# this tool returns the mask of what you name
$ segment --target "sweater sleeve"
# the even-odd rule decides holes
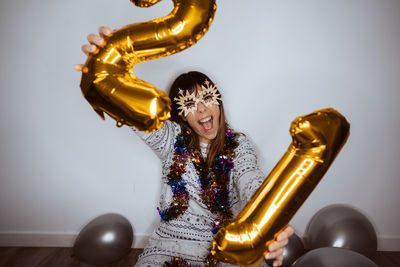
[[[137,130],[135,127],[131,127],[132,130],[152,149],[157,155],[161,160],[165,160],[169,153],[173,152],[174,148],[175,138],[179,134],[181,130],[180,126],[176,123],[169,120],[167,120],[159,130],[153,132],[147,133],[146,132]]]
[[[235,152],[236,152],[236,156],[234,161],[233,178],[233,185],[235,186],[238,193],[241,208],[243,208],[263,182],[265,180],[265,176],[258,166],[257,156],[254,147],[250,141],[246,136],[240,136],[238,142],[239,140],[239,145]]]

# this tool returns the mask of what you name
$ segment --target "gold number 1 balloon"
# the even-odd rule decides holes
[[[81,89],[84,96],[98,114],[104,119],[104,113],[106,113],[117,121],[117,126],[127,125],[134,126],[140,130],[153,131],[160,128],[165,120],[170,117],[170,101],[165,92],[159,90],[149,83],[141,80],[134,75],[132,69],[137,63],[166,56],[179,52],[195,44],[207,31],[212,22],[216,8],[215,0],[173,0],[174,7],[170,14],[164,17],[150,21],[129,25],[113,33],[111,37],[105,38],[106,44],[96,55],[89,56],[85,65],[89,71],[82,74]],[[162,0],[133,0],[134,4],[141,7],[148,7]],[[110,10],[110,14],[114,14],[114,10]]]
[[[346,141],[349,134],[350,125],[342,115],[333,109],[323,109],[305,116],[299,117],[292,122],[290,132],[293,140],[287,151],[266,179],[234,221],[223,228],[217,233],[214,239],[211,252],[213,256],[220,260],[238,265],[253,265],[260,262],[266,249],[266,242],[273,239],[275,234],[284,228],[324,175]]]

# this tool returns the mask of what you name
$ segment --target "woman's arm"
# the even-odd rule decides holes
[[[179,134],[181,130],[180,126],[176,123],[169,120],[167,120],[159,130],[152,132],[146,133],[142,131],[137,130],[135,127],[131,127],[132,130],[152,149],[157,155],[161,160],[165,160],[169,153],[173,153],[175,140],[177,135]]]
[[[233,176],[233,183],[239,195],[240,209],[242,209],[248,202],[253,195],[255,191],[259,188],[265,179],[266,176],[264,174],[260,169],[258,164],[257,157],[254,146],[246,136],[242,135],[238,137],[239,146],[235,150],[236,155],[234,161]]]
[[[234,163],[233,181],[235,186],[238,191],[241,204],[241,209],[248,202],[254,193],[264,181],[266,177],[260,169],[258,164],[257,157],[254,146],[253,146],[248,138],[242,135],[239,139],[239,146],[236,150],[236,157]],[[285,229],[276,234],[274,240],[267,242],[264,255],[265,259],[273,259],[273,266],[280,266],[283,261],[283,248],[288,242],[288,238],[294,233],[294,229],[289,224]]]

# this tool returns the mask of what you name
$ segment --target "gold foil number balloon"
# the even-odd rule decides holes
[[[292,122],[290,132],[293,140],[287,151],[266,179],[234,221],[219,231],[214,238],[211,252],[217,259],[238,265],[254,265],[261,261],[266,248],[266,242],[273,239],[275,234],[284,228],[321,179],[346,141],[349,134],[349,124],[343,116],[333,109],[323,109],[305,116],[299,117]]]
[[[170,14],[164,17],[150,21],[129,25],[113,33],[111,37],[105,38],[106,44],[96,55],[89,56],[85,65],[88,69],[87,73],[82,73],[81,89],[84,96],[98,114],[104,119],[104,113],[106,113],[117,121],[117,126],[127,125],[134,126],[140,130],[153,131],[160,128],[165,120],[170,117],[170,101],[165,92],[159,90],[149,83],[141,80],[134,75],[132,69],[137,63],[166,56],[179,52],[195,44],[207,31],[212,22],[216,8],[215,0],[173,0],[174,7]],[[149,7],[161,0],[133,0],[134,4],[141,7]]]

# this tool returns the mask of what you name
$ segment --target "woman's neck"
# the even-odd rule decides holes
[[[202,143],[209,144],[210,142],[210,140],[203,137],[199,136],[199,142]]]

